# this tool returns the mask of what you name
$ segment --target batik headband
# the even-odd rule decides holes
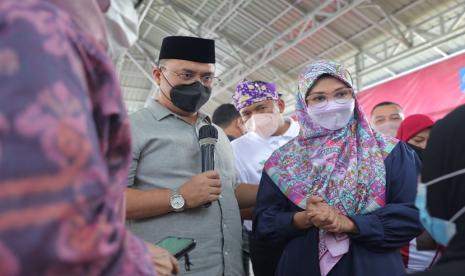
[[[278,92],[275,84],[271,82],[253,81],[242,81],[237,85],[235,93],[233,96],[233,103],[235,107],[238,111],[255,103],[260,102],[267,100],[278,100],[280,96]]]

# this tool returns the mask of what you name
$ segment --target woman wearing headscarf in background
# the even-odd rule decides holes
[[[328,61],[320,61],[311,64],[305,68],[299,77],[299,91],[297,95],[296,113],[301,129],[299,136],[274,152],[265,165],[258,193],[254,221],[254,232],[257,238],[288,241],[277,268],[277,275],[368,275],[387,276],[404,275],[405,272],[398,249],[420,233],[421,227],[418,218],[418,212],[413,205],[418,162],[414,153],[404,144],[393,138],[386,138],[373,132],[354,98],[353,86],[348,71],[341,65]]]
[[[397,132],[396,138],[404,142],[415,151],[422,161],[423,151],[427,144],[431,127],[435,124],[429,116],[421,114],[413,114],[415,115],[408,116],[401,124]],[[419,237],[413,239],[409,244],[402,247],[400,252],[407,272],[408,273],[423,271],[431,267],[440,254],[438,249],[434,250],[417,250],[417,242],[418,240],[421,248],[421,242],[426,240],[430,241],[431,239],[427,233],[423,232]]]
[[[419,184],[416,205],[420,212],[420,219],[424,227],[438,244],[447,247],[442,257],[433,266],[431,270],[414,274],[420,276],[461,276],[465,275],[465,126],[465,105],[453,111],[443,119],[438,121],[432,129],[428,143],[424,153],[424,157],[421,180],[423,182]]]
[[[404,142],[414,150],[415,150],[421,161],[423,151],[426,147],[430,132],[431,128],[434,124],[433,120],[428,116],[423,114],[415,114],[407,117],[401,124],[397,132],[396,138]]]
[[[125,188],[130,157],[129,125],[120,90],[111,61],[106,53],[105,27],[101,11],[95,0],[31,0],[27,1],[3,0],[0,5],[0,275],[155,275],[154,262],[163,269],[172,268],[170,256],[166,252],[145,244],[127,231],[124,224],[123,192]],[[160,275],[171,275],[170,270],[161,271]]]

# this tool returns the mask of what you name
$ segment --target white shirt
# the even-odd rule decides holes
[[[237,176],[239,183],[259,184],[261,177],[264,164],[273,152],[297,136],[300,130],[299,124],[291,119],[289,119],[290,125],[287,131],[283,134],[279,136],[272,136],[266,139],[260,136],[254,132],[250,132],[232,141],[231,143],[234,153]],[[247,229],[251,231],[252,222],[249,220],[245,220],[244,224]]]
[[[406,270],[407,274],[410,274],[427,270],[431,266],[434,261],[438,259],[438,256],[436,256],[436,251],[432,250],[417,250],[417,246],[416,237],[409,242],[408,258]]]

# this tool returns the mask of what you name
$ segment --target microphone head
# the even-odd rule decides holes
[[[218,139],[218,132],[216,128],[214,126],[210,125],[203,125],[199,130],[199,140],[206,139],[204,138]]]

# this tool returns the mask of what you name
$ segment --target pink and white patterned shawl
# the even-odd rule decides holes
[[[343,82],[349,87],[353,87],[349,73],[342,65],[329,61],[318,61],[307,66],[299,76],[299,90],[297,94],[296,113],[301,130],[298,136],[272,154],[264,167],[265,171],[284,194],[294,203],[305,210],[307,199],[312,196],[320,196],[331,206],[335,207],[345,215],[364,214],[371,212],[385,205],[385,196],[386,176],[384,160],[397,144],[397,140],[380,136],[372,131],[357,101],[355,105],[354,116],[344,128],[334,131],[323,128],[313,121],[308,114],[306,104],[304,99],[306,91],[323,75],[329,75]],[[320,258],[320,268],[322,275],[326,275],[348,249],[348,239],[346,235],[333,235],[320,230],[319,252]]]

